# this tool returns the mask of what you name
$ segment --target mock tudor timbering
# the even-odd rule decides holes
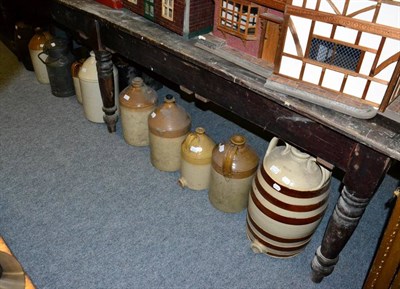
[[[308,85],[318,87],[344,98],[358,99],[362,103],[371,104],[383,111],[400,93],[400,2],[391,0],[246,0],[215,0],[214,28],[213,32],[215,36],[225,39],[227,45],[263,60],[265,64],[273,67],[275,74]]]

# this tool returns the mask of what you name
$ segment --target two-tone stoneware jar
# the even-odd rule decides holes
[[[233,135],[227,142],[217,145],[214,149],[212,155],[212,163],[210,184],[208,193],[211,204],[220,211],[231,213],[236,213],[241,211],[247,207],[249,192],[251,187],[252,181],[257,169],[259,158],[253,148],[248,145],[244,136],[240,135]]]
[[[278,138],[272,138],[262,164],[258,170],[253,182],[248,205],[247,228],[247,234],[251,242],[251,248],[256,253],[264,253],[276,257],[286,258],[299,254],[308,243],[321,220],[327,206],[331,176],[331,172],[317,163],[315,158],[286,143],[286,146],[277,146]]]
[[[216,144],[205,132],[205,129],[201,127],[197,127],[194,132],[189,133],[181,146],[181,162],[179,184],[183,187],[187,187],[193,190],[204,190],[209,187],[211,167],[212,152]]]
[[[172,95],[168,95],[164,98],[164,102],[160,105],[150,114],[148,119],[149,131],[150,156],[152,165],[162,171],[177,171],[180,169],[181,157],[181,145],[190,131],[191,125],[191,118],[184,108],[177,104],[175,99]]]
[[[78,74],[82,99],[83,108],[85,117],[90,121],[97,123],[104,123],[104,118],[103,103],[100,89],[99,84],[97,68],[96,63],[95,53],[91,51],[89,56],[84,62],[79,70]],[[113,66],[114,90],[115,104],[118,108],[118,97],[119,93],[118,76],[118,71],[114,65]]]
[[[119,96],[120,116],[124,139],[129,144],[135,146],[145,146],[149,145],[149,138],[148,119],[151,112],[153,112],[157,104],[157,94],[155,90],[149,87],[144,83],[143,79],[139,77],[135,77],[132,81],[131,84],[122,91]]]
[[[46,66],[43,61],[38,57],[43,51],[45,43],[52,38],[51,34],[49,32],[45,31],[40,27],[35,27],[35,33],[31,39],[30,39],[28,47],[29,47],[29,51],[36,78],[37,78],[38,82],[44,84],[49,84],[50,82]],[[43,59],[47,58],[47,55],[42,55]]]

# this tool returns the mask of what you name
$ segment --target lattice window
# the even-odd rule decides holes
[[[339,67],[349,70],[353,71],[357,71],[359,66],[359,62],[361,57],[361,50],[359,49],[332,42],[316,38],[313,38],[310,47],[309,58],[320,62]]]
[[[162,17],[163,17],[172,21],[173,21],[173,16],[174,4],[174,0],[163,0],[162,3]]]
[[[219,29],[225,32],[235,35],[243,39],[250,40],[255,40],[256,36],[258,15],[258,7],[246,1],[235,0],[237,1],[222,0],[221,5],[221,10],[219,22]]]

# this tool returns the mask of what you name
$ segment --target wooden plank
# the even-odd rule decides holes
[[[400,188],[398,188],[394,193],[397,200],[388,223],[376,254],[371,268],[363,288],[364,289],[394,288],[400,288],[400,281],[394,277],[399,275],[398,263],[400,259]]]
[[[2,237],[0,237],[0,251],[3,252],[7,253],[13,256],[14,256],[9,248]],[[25,289],[34,289],[36,288],[33,284],[31,280],[27,274],[25,272]]]
[[[253,0],[252,2],[266,7],[275,9],[280,11],[284,11],[287,0]]]
[[[336,110],[343,113],[361,118],[369,119],[375,116],[377,112],[372,106],[367,104],[366,102],[354,97],[347,97],[341,93],[337,92],[331,92],[316,85],[277,75],[273,75],[268,80],[266,84],[270,87],[288,94],[310,102],[317,103],[322,106]]]

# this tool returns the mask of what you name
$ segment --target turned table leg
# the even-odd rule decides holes
[[[115,101],[114,88],[113,65],[111,58],[112,58],[112,54],[110,52],[103,50],[96,50],[95,53],[98,75],[100,90],[103,102],[104,120],[107,125],[108,131],[111,133],[116,131],[116,123],[118,119],[116,102]]]
[[[332,215],[330,219],[321,245],[317,250],[311,265],[312,269],[312,281],[317,283],[321,282],[323,278],[331,274],[339,258],[340,253],[353,233],[359,222],[381,179],[385,174],[389,166],[390,158],[379,153],[362,145],[356,145],[349,160],[348,167],[343,182],[344,185],[339,199]]]

